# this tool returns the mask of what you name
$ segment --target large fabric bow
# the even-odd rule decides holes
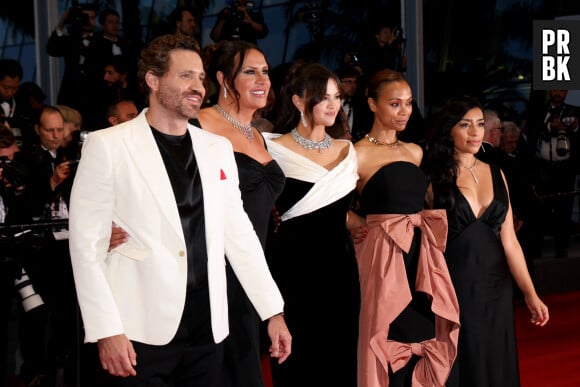
[[[414,354],[422,358],[416,363],[412,378],[412,386],[444,386],[449,373],[448,343],[432,339],[417,343],[403,343],[395,341],[388,341],[387,346],[389,362],[394,373],[404,367],[409,361]]]

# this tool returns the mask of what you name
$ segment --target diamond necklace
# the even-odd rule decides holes
[[[306,138],[302,136],[298,133],[297,128],[293,128],[291,132],[293,138],[299,145],[308,150],[317,149],[321,154],[323,149],[327,149],[331,146],[332,142],[332,138],[326,133],[325,138],[319,142],[313,141]]]
[[[473,170],[476,166],[478,161],[476,157],[473,164],[471,167],[461,166],[464,168],[468,170],[471,174],[473,178],[475,183],[478,184],[478,180],[473,171]]]
[[[399,140],[398,139],[395,141],[391,143],[384,142],[372,137],[368,134],[365,135],[365,136],[368,140],[370,142],[373,144],[383,146],[385,146],[389,148],[394,148],[399,146],[400,144]]]
[[[245,125],[236,120],[225,111],[219,104],[215,104],[214,107],[219,113],[237,129],[252,143],[254,136],[253,129],[251,124]]]

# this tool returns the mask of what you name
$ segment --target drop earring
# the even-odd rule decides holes
[[[308,127],[304,114],[304,112],[302,111],[300,111],[300,118],[302,125],[306,128]]]
[[[223,95],[224,95],[224,99],[227,99],[227,87],[224,86],[224,90]]]

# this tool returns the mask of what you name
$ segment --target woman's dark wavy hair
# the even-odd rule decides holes
[[[482,105],[473,97],[466,96],[452,99],[448,101],[439,113],[435,126],[435,133],[431,142],[428,147],[424,161],[424,168],[430,177],[433,190],[435,195],[434,208],[453,208],[456,200],[455,195],[456,178],[459,167],[454,157],[455,149],[451,133],[452,128],[464,117],[467,112],[475,108],[483,110]]]
[[[221,41],[213,52],[208,67],[208,74],[215,83],[216,86],[220,84],[217,81],[217,72],[220,71],[223,73],[223,81],[228,90],[228,96],[232,95],[235,100],[238,111],[239,105],[240,94],[233,84],[235,80],[242,70],[243,64],[250,50],[256,50],[266,57],[263,52],[255,44],[240,40],[234,41]],[[274,92],[270,87],[266,105],[263,109],[267,111],[273,106],[274,100]],[[223,93],[223,90],[217,91]]]
[[[274,122],[275,133],[287,133],[297,126],[300,119],[300,114],[298,110],[292,102],[292,96],[295,95],[305,99],[305,109],[304,114],[307,119],[311,120],[313,116],[313,108],[319,103],[324,100],[327,90],[328,80],[333,79],[342,94],[341,84],[337,75],[322,64],[316,63],[308,63],[304,64],[300,63],[292,66],[288,72],[280,90],[280,104]],[[343,128],[346,123],[346,118],[342,109],[340,109],[334,124],[326,129],[329,134],[344,132]]]

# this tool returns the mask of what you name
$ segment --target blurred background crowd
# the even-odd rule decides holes
[[[258,45],[268,59],[273,92],[278,94],[289,67],[298,62],[319,62],[334,70],[341,82],[346,127],[332,136],[358,141],[371,129],[372,119],[365,93],[367,79],[375,72],[388,67],[406,74],[415,97],[413,114],[401,139],[425,147],[432,130],[431,118],[451,96],[468,95],[477,97],[484,106],[486,129],[481,159],[501,165],[510,186],[517,232],[530,267],[544,254],[544,238],[553,238],[556,247],[553,258],[566,258],[580,219],[578,214],[579,132],[580,91],[532,90],[532,21],[580,15],[580,2],[572,0],[546,1],[487,0],[475,2],[425,0],[420,4],[402,0],[326,1],[210,1],[101,0],[49,2],[28,0],[4,3],[0,9],[0,193],[0,239],[3,264],[2,283],[3,332],[11,329],[21,335],[16,341],[3,337],[4,354],[19,351],[16,357],[3,360],[3,375],[19,371],[31,386],[49,356],[51,372],[57,372],[67,365],[79,334],[78,320],[66,238],[67,202],[85,134],[132,119],[148,104],[137,83],[137,63],[140,49],[153,38],[165,33],[191,35],[197,40],[205,60],[210,60],[217,43],[224,40],[244,40]],[[268,132],[276,110],[260,111],[253,125]],[[207,83],[206,107],[216,103],[216,84]]]

